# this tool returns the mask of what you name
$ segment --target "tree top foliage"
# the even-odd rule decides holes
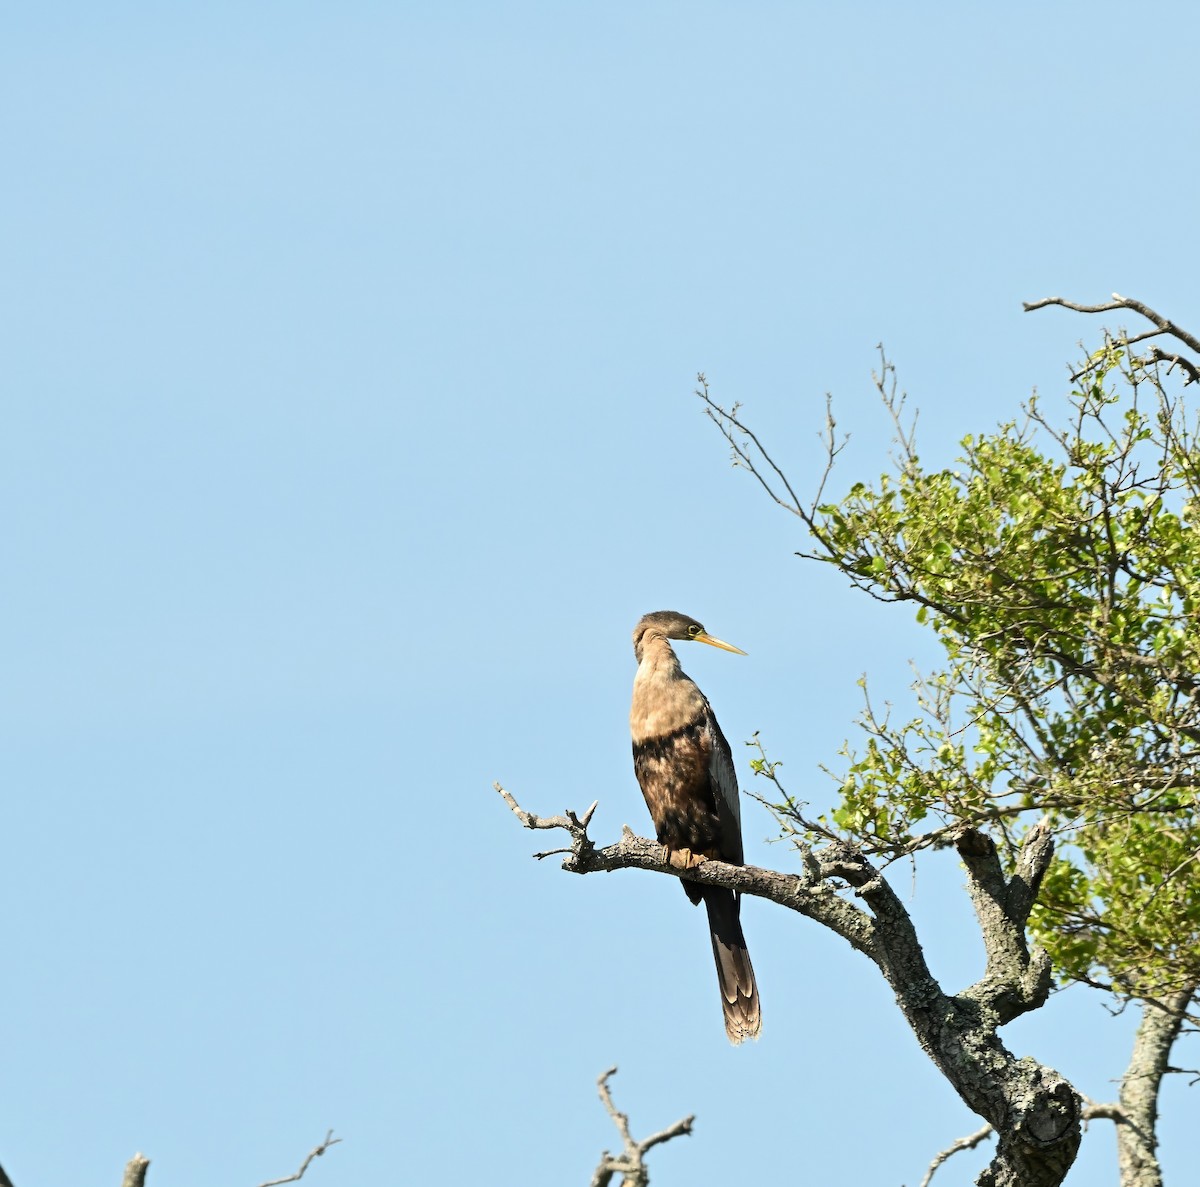
[[[859,589],[880,600],[914,604],[917,621],[935,634],[945,661],[915,684],[916,712],[903,722],[867,703],[860,721],[866,740],[847,748],[835,808],[815,820],[786,792],[772,805],[784,828],[800,839],[841,837],[886,860],[950,842],[963,828],[989,827],[1006,848],[1011,868],[1033,820],[1047,817],[1058,835],[1057,855],[1044,880],[1030,926],[1062,979],[1099,983],[1125,996],[1154,999],[1200,980],[1200,829],[1194,821],[1200,759],[1200,422],[1184,395],[1194,371],[1156,348],[1137,354],[1128,335],[1108,335],[1074,373],[1064,403],[1029,399],[1018,418],[961,441],[961,456],[948,468],[924,466],[887,359],[875,381],[897,429],[890,468],[873,482],[857,482],[834,502],[823,495],[840,448],[828,423],[828,467],[816,498],[804,504],[737,414],[715,405],[702,381],[700,394],[735,449],[735,462],[750,469],[775,499],[804,520],[813,543],[803,554],[836,566]],[[755,769],[774,779],[774,766],[763,758]]]

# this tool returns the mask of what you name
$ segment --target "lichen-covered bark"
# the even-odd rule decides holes
[[[979,1187],[1055,1187],[1063,1181],[1076,1158],[1081,1138],[1079,1097],[1073,1087],[1054,1071],[1026,1058],[1016,1061],[1005,1073],[1005,1122],[995,1127],[999,1135],[996,1155],[977,1181]]]
[[[982,1187],[1059,1187],[1075,1159],[1081,1138],[1079,1094],[1059,1073],[1028,1058],[1017,1059],[1003,1044],[997,1031],[1005,1022],[1044,1003],[1049,989],[1049,968],[1043,954],[1029,952],[1024,936],[1025,921],[1053,849],[1049,831],[1036,829],[1029,834],[1016,874],[1005,880],[993,843],[984,834],[966,829],[958,839],[987,950],[987,968],[983,979],[957,995],[945,995],[929,972],[907,910],[881,878],[863,884],[858,891],[872,907],[882,936],[880,966],[919,1042],[968,1106],[991,1124],[998,1135],[996,1154],[977,1182]]]
[[[956,839],[987,950],[987,967],[981,980],[957,994],[946,994],[929,970],[909,912],[879,871],[855,846],[837,840],[816,851],[801,847],[803,868],[799,876],[708,860],[687,871],[691,880],[766,898],[828,926],[878,965],[918,1041],[968,1106],[995,1128],[998,1140],[994,1159],[977,1181],[980,1187],[1059,1187],[1075,1159],[1081,1138],[1081,1099],[1069,1082],[1052,1069],[1028,1057],[1017,1059],[1001,1042],[998,1031],[1006,1022],[1045,1003],[1050,985],[1049,964],[1043,952],[1028,949],[1024,926],[1054,849],[1050,829],[1038,827],[1028,833],[1015,873],[1006,879],[993,842],[984,833],[965,828]],[[587,836],[589,813],[542,819],[522,810],[506,791],[498,789],[527,828],[562,828],[573,837],[563,868],[579,874],[637,868],[678,876],[660,845],[628,832],[616,845],[598,849]],[[863,906],[842,897],[847,884]]]

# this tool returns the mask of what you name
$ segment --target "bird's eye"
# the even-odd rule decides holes
[[[693,624],[688,627],[688,635],[694,637],[702,632],[702,628],[698,624]]]

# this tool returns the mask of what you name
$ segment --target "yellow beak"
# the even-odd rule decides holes
[[[748,653],[733,645],[716,638],[705,633],[694,635],[692,640],[707,644],[731,652],[742,655],[747,655]]]

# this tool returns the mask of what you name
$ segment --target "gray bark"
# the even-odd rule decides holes
[[[999,1137],[995,1155],[977,1181],[979,1187],[1059,1187],[1074,1162],[1081,1138],[1081,1099],[1071,1084],[1054,1070],[1029,1058],[1017,1059],[1002,1043],[997,1032],[1007,1021],[1044,1004],[1050,989],[1050,965],[1043,951],[1028,951],[1024,926],[1054,849],[1050,830],[1038,827],[1028,833],[1016,873],[1006,880],[992,840],[976,830],[962,830],[955,844],[968,872],[968,885],[985,944],[988,962],[982,979],[956,995],[945,995],[929,973],[906,911],[890,888],[878,902],[872,902],[866,885],[859,890],[878,915],[886,911],[895,940],[886,947],[902,958],[895,968],[888,960],[880,966],[919,1042],[968,1106],[992,1125]]]
[[[617,1110],[613,1102],[608,1082],[618,1069],[613,1066],[599,1077],[597,1083],[601,1100],[619,1132],[624,1146],[621,1153],[615,1156],[605,1150],[591,1180],[590,1187],[609,1187],[616,1175],[621,1175],[621,1187],[649,1187],[649,1172],[644,1156],[651,1149],[676,1137],[691,1134],[694,1116],[689,1116],[639,1142],[630,1135],[628,1116]]]
[[[1145,1001],[1142,1006],[1142,1019],[1136,1034],[1131,1061],[1122,1079],[1119,1097],[1119,1110],[1116,1116],[1119,1167],[1121,1187],[1162,1187],[1163,1179],[1157,1156],[1157,1135],[1158,1099],[1163,1078],[1169,1069],[1169,1056],[1182,1024],[1184,1014],[1196,992],[1196,986],[1189,986],[1160,1001]]]
[[[983,978],[957,994],[946,994],[929,970],[910,915],[879,870],[855,847],[837,840],[814,852],[801,845],[802,873],[786,875],[754,867],[706,861],[688,870],[689,880],[766,898],[815,920],[840,935],[879,966],[919,1043],[967,1105],[994,1127],[998,1139],[995,1157],[977,1180],[979,1187],[1059,1187],[1075,1159],[1081,1138],[1081,1098],[1067,1079],[1029,1057],[1018,1059],[1000,1042],[999,1028],[1021,1014],[1044,1005],[1051,983],[1049,959],[1041,950],[1030,951],[1025,936],[1028,915],[1054,851],[1051,831],[1039,824],[1027,834],[1014,876],[1006,878],[992,840],[974,829],[963,829],[956,838],[988,955]],[[544,819],[522,810],[509,793],[496,786],[526,828],[565,830],[573,840],[562,867],[579,874],[637,868],[678,876],[680,871],[666,863],[662,847],[627,830],[618,844],[598,849],[586,834],[592,811]],[[851,902],[837,883],[847,884],[864,906]]]
[[[122,1183],[122,1187],[144,1187],[147,1171],[151,1161],[139,1152],[126,1165]]]

